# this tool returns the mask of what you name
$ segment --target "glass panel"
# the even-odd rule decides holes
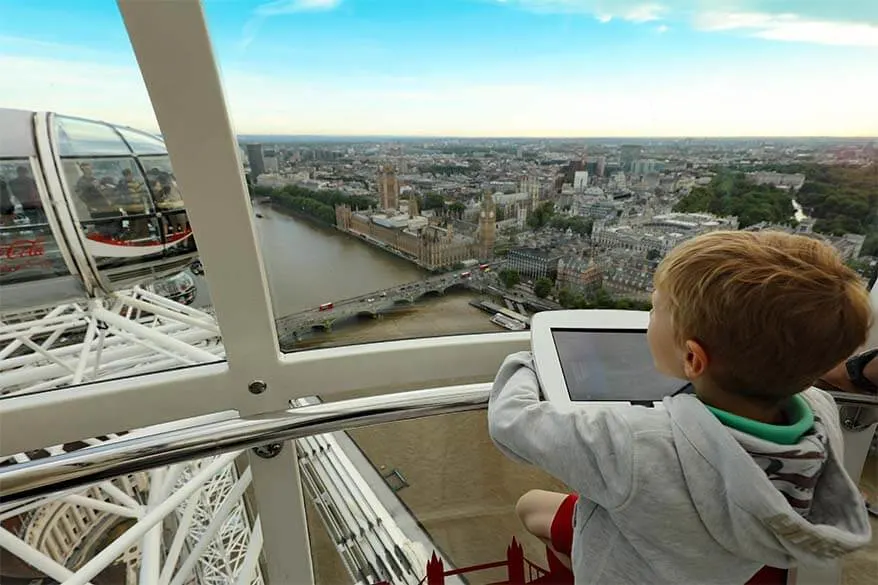
[[[254,533],[257,518],[250,514],[244,497],[251,482],[245,458],[236,466],[234,455],[208,458],[109,479],[64,497],[47,497],[24,505],[0,507],[0,520],[7,533],[1,553],[0,581],[11,584],[67,582],[68,578],[59,566],[77,575],[91,561],[100,556],[99,567],[82,582],[112,585],[155,585],[161,576],[167,576],[169,582],[191,585],[206,583],[240,583],[248,585],[262,585],[264,581],[259,559],[262,539]],[[70,452],[99,445],[110,438],[101,437],[54,447],[52,452]],[[18,462],[48,457],[45,449],[16,455]],[[148,513],[158,520],[144,526],[143,517]],[[12,457],[0,462],[0,468],[15,463]],[[142,528],[148,533],[148,538],[131,531]],[[155,546],[154,552],[144,550],[148,546]]]
[[[312,437],[297,442],[306,497],[311,500],[308,508],[313,557],[318,584],[358,581],[419,584],[425,577],[427,563],[434,553],[443,561],[443,571],[461,570],[460,577],[448,576],[446,583],[484,584],[510,582],[508,550],[513,539],[523,547],[522,555],[511,560],[533,576],[547,569],[544,544],[525,531],[514,512],[517,499],[531,488],[566,493],[565,486],[534,468],[513,462],[498,451],[488,436],[485,412],[472,412],[375,426],[343,433]],[[348,572],[346,580],[338,574]]]
[[[176,177],[171,166],[169,156],[144,156],[139,158],[146,173],[148,181],[158,208],[162,211],[182,209],[183,205],[182,195],[176,181]]]
[[[857,46],[827,48],[817,32],[803,33],[794,42],[769,27],[744,27],[702,26],[708,19],[676,8],[612,13],[613,2],[523,1],[500,2],[298,2],[291,8],[219,2],[206,5],[253,200],[281,343],[285,351],[369,341],[520,328],[531,313],[567,307],[646,308],[656,264],[679,242],[714,229],[776,229],[821,234],[864,271],[872,272],[878,249],[878,196],[874,188],[875,140],[861,137],[866,119],[875,135],[873,88],[860,73],[872,64]],[[845,108],[831,108],[825,93],[795,91],[811,82],[797,62],[820,63],[821,86],[846,97]],[[508,51],[486,30],[529,39],[525,53]],[[587,76],[570,74],[582,68],[582,55],[613,55],[612,65],[600,59],[589,60]],[[796,18],[821,20],[806,1]],[[701,60],[710,64],[710,75],[691,79]],[[756,72],[748,55],[758,45],[760,66]],[[759,115],[735,104],[759,103]],[[232,23],[247,22],[242,38]],[[835,136],[827,139],[785,138],[789,136]],[[765,20],[790,16],[772,12]]]
[[[92,159],[64,159],[63,164],[67,182],[76,200],[76,210],[81,220],[100,219],[117,216],[150,214],[154,212],[152,201],[143,176],[134,160],[129,158],[119,159]]]
[[[0,123],[0,144],[15,143],[25,130],[50,137],[47,144],[31,142],[28,155],[7,152],[3,157],[0,228],[0,396],[7,397],[225,360],[224,348],[190,227],[178,189],[163,176],[149,175],[135,154],[158,156],[149,163],[171,174],[157,121],[119,11],[114,3],[100,2],[68,9],[59,5],[47,20],[65,23],[66,27],[48,30],[45,8],[26,3],[3,3],[2,23],[16,23],[14,34],[0,35],[0,95],[8,106],[53,114],[0,115],[13,125]],[[7,183],[17,177],[17,163],[26,156],[33,157],[28,172],[44,190],[42,203],[55,228],[45,224],[41,206],[30,207],[27,182]],[[111,324],[105,319],[107,311],[124,318]],[[156,181],[165,186],[153,195]]]
[[[133,129],[116,126],[116,129],[136,154],[162,154],[168,151],[163,141],[158,137],[151,135]]]
[[[61,156],[81,155],[122,155],[129,154],[130,150],[117,133],[108,125],[97,122],[57,116],[55,120],[55,129]]]
[[[47,220],[30,162],[26,159],[0,160],[0,284],[27,282],[68,275],[69,271]],[[0,295],[0,308],[8,307],[12,301],[4,301]]]

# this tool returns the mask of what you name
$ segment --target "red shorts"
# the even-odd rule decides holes
[[[567,556],[571,556],[573,535],[575,507],[578,499],[578,494],[569,494],[562,502],[555,514],[552,522],[550,531],[552,547],[557,552]]]

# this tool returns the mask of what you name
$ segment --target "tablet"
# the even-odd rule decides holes
[[[532,317],[532,348],[536,370],[545,399],[560,404],[570,404],[584,402],[651,404],[688,386],[687,381],[662,375],[655,369],[646,336],[649,317],[647,312],[612,310],[569,310],[540,312]]]

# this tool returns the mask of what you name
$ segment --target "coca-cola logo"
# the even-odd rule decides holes
[[[0,244],[0,273],[7,274],[31,267],[51,267],[51,261],[45,257],[44,238],[36,238],[34,239],[20,239]]]

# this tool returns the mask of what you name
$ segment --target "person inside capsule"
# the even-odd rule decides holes
[[[711,232],[678,245],[658,266],[647,338],[657,371],[690,382],[691,391],[668,396],[655,408],[639,406],[561,408],[540,400],[540,387],[529,352],[509,355],[497,374],[489,401],[488,420],[492,441],[508,456],[544,469],[571,488],[570,494],[533,490],[520,498],[516,510],[526,529],[546,543],[551,565],[570,569],[569,582],[596,584],[743,584],[777,568],[825,564],[868,544],[872,538],[868,515],[860,490],[844,469],[839,415],[832,395],[814,386],[819,377],[839,378],[840,364],[866,342],[873,312],[866,287],[828,243],[784,232]],[[770,582],[785,583],[785,576]]]
[[[15,205],[14,204],[11,197],[11,192],[5,180],[0,176],[0,226],[10,226],[14,224]]]
[[[46,218],[40,198],[36,183],[30,175],[27,167],[19,165],[16,169],[16,177],[9,181],[9,188],[12,194],[21,204],[23,213],[31,224],[39,224],[46,223]]]
[[[122,213],[118,206],[113,204],[115,188],[114,182],[110,176],[98,179],[90,162],[83,162],[78,165],[81,172],[80,176],[75,186],[75,191],[86,208],[92,220],[105,220],[94,223],[93,231],[105,237],[120,238],[125,228],[122,221],[107,221],[108,219],[121,217]]]

